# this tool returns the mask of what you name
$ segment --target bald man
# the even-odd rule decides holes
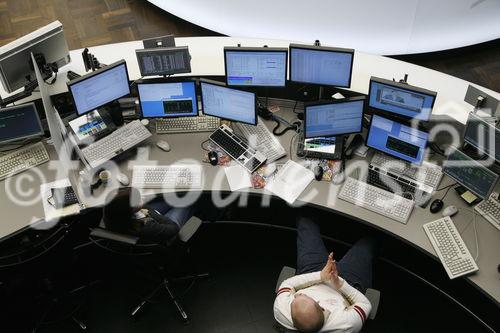
[[[298,330],[305,333],[328,332],[359,332],[371,309],[371,304],[364,295],[367,288],[371,287],[374,244],[373,240],[365,238],[357,242],[338,263],[333,258],[333,253],[328,254],[320,235],[319,227],[312,221],[302,218],[297,221],[297,275],[284,281],[279,288],[274,304],[274,317],[283,326],[292,330]]]

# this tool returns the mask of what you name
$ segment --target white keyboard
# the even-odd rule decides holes
[[[358,180],[348,176],[338,196],[342,200],[346,201],[397,221],[406,224],[413,209],[414,205],[413,201]]]
[[[47,151],[43,143],[41,142],[24,147],[6,155],[0,156],[0,180],[7,178],[49,161],[50,159]]]
[[[156,133],[160,134],[171,133],[178,133],[201,132],[210,132],[216,130],[220,125],[220,119],[215,117],[208,116],[202,115],[204,116],[188,117],[183,117],[163,119],[156,119]]]
[[[202,184],[202,167],[199,165],[171,165],[167,166],[133,166],[132,186],[138,188],[163,189],[186,189],[201,188]]]
[[[385,170],[394,172],[424,184],[431,187],[436,190],[443,176],[442,168],[441,167],[425,161],[419,166],[415,166],[410,163],[394,158],[382,153],[376,152],[372,158],[371,163]]]
[[[249,144],[249,146],[259,151],[265,155],[267,159],[267,163],[271,163],[286,155],[286,151],[277,138],[271,132],[263,122],[263,120],[259,117],[258,121],[256,126],[251,125],[247,124],[237,123],[236,126],[241,132],[247,140]]]
[[[491,197],[486,200],[484,200],[475,206],[474,209],[482,216],[492,224],[496,229],[500,230],[500,204],[497,199]]]
[[[138,120],[135,120],[119,128],[112,133],[82,149],[83,154],[92,168],[95,168],[143,141],[151,136],[151,134],[145,126]]]
[[[433,247],[441,261],[450,279],[453,279],[460,276],[477,271],[479,269],[466,246],[463,240],[450,217],[445,217],[435,221],[424,224],[423,227]]]

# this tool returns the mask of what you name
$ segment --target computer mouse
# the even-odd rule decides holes
[[[208,158],[211,165],[216,166],[218,163],[218,155],[216,151],[210,151],[208,154]]]
[[[130,182],[129,183],[129,179],[126,174],[120,173],[116,176],[117,181],[124,186],[128,186]]]
[[[324,171],[322,167],[318,165],[318,166],[315,167],[313,171],[314,172],[314,176],[317,181],[321,181],[323,176]]]
[[[166,152],[168,152],[172,149],[171,148],[167,141],[163,140],[160,140],[156,142],[156,145],[161,149]]]
[[[443,205],[443,201],[439,199],[436,199],[431,203],[430,208],[430,212],[434,214],[438,212],[442,209]]]
[[[449,217],[453,216],[458,213],[458,210],[456,206],[452,205],[448,206],[443,210],[442,215],[444,217],[449,216]]]

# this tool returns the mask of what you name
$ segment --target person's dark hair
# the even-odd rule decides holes
[[[127,187],[110,192],[106,201],[107,203],[103,209],[103,221],[106,228],[112,231],[123,233],[131,233],[135,234],[139,231],[140,225],[133,215],[139,209],[140,199],[140,192],[134,188]]]

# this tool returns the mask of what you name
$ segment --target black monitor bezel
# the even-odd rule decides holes
[[[411,161],[405,159],[382,150],[368,144],[368,139],[369,139],[372,126],[373,118],[374,116],[378,116],[385,119],[398,123],[405,126],[413,128],[410,122],[401,121],[400,119],[396,119],[392,117],[388,117],[384,115],[378,114],[374,114],[371,118],[368,126],[367,133],[365,141],[366,146],[375,150],[383,153],[390,156],[415,165],[421,165],[425,158],[425,151],[429,145],[429,141],[428,139],[424,148],[424,153],[421,161],[418,163]],[[429,134],[429,131],[423,129],[420,127],[415,129],[418,131]]]
[[[334,137],[348,135],[357,133],[361,133],[363,130],[363,121],[365,113],[366,103],[366,96],[357,96],[355,97],[345,98],[341,99],[325,101],[321,101],[305,103],[304,108],[303,126],[304,130],[304,138],[307,139],[318,137]],[[326,135],[314,136],[308,137],[306,129],[307,127],[307,109],[312,106],[325,105],[338,104],[342,104],[352,102],[356,102],[358,101],[362,101],[363,105],[361,118],[360,131],[348,132],[339,134],[331,135]]]
[[[95,71],[75,79],[68,82],[67,83],[68,90],[72,100],[75,109],[75,113],[79,116],[84,115],[94,110],[102,107],[120,98],[131,94],[130,84],[128,84],[128,93],[114,99],[105,103],[94,108],[81,113],[78,112],[76,103],[71,87],[81,82],[88,80],[105,72],[113,69],[122,65],[126,66],[125,67],[125,71],[127,79],[127,82],[130,82],[129,74],[128,73],[128,69],[126,61],[123,59],[121,60],[101,68]]]
[[[200,96],[200,89],[197,83],[197,80],[192,78],[185,78],[177,77],[175,78],[170,78],[152,79],[140,80],[136,81],[138,102],[139,102],[140,116],[141,118],[150,119],[168,119],[188,117],[195,117],[199,115],[200,110],[198,107],[198,96]],[[179,83],[183,83],[185,82],[191,82],[194,84],[196,99],[196,106],[197,112],[196,114],[171,116],[159,117],[146,117],[143,112],[139,89],[139,85],[158,84]]]
[[[213,80],[205,79],[199,79],[199,86],[200,96],[202,108],[202,114],[233,122],[248,124],[256,126],[258,119],[257,114],[258,116],[258,98],[255,92],[229,87],[223,82]],[[225,88],[239,91],[255,95],[254,96],[255,103],[255,111],[254,116],[255,122],[253,123],[227,118],[222,117],[214,115],[208,114],[205,111],[205,106],[203,100],[203,94],[202,83],[220,86]]]
[[[352,82],[354,63],[355,53],[354,49],[341,48],[322,46],[318,46],[298,44],[290,44],[289,47],[289,81],[294,82],[311,85],[320,86],[326,86],[344,88],[350,88]],[[349,80],[347,85],[335,85],[320,83],[293,80],[293,72],[292,61],[293,55],[292,50],[293,48],[300,49],[315,51],[331,52],[342,53],[347,53],[352,55],[352,59],[351,63],[350,70]]]
[[[437,92],[404,83],[394,81],[378,77],[372,76],[369,82],[368,103],[367,105],[369,110],[374,110],[377,114],[387,116],[391,118],[396,118],[400,120],[406,120],[413,119],[424,122],[429,121],[432,115],[432,113],[437,97]],[[386,110],[374,107],[370,105],[370,97],[372,93],[372,82],[380,83],[386,85],[405,90],[422,94],[428,95],[433,97],[433,101],[431,107],[428,119],[415,119],[417,118],[396,113]]]
[[[137,49],[135,50],[137,62],[141,76],[142,77],[160,76],[169,75],[191,73],[192,69],[191,68],[191,57],[188,46],[175,46],[173,47],[161,47],[155,48]],[[144,53],[153,53],[170,52],[174,51],[184,51],[187,53],[189,61],[188,62],[188,69],[184,70],[166,71],[160,73],[152,74],[145,74],[143,70],[139,56]]]
[[[7,140],[0,140],[0,146],[6,144],[11,143],[16,141],[29,139],[43,136],[44,132],[40,117],[40,113],[39,115],[35,102],[28,102],[30,103],[21,104],[3,108],[0,108],[0,115],[4,112],[22,108],[30,107],[31,106],[32,107],[32,111],[35,113],[38,124],[40,131],[36,133]]]
[[[490,128],[493,128],[495,131],[495,136],[496,138],[496,133],[500,133],[500,129],[499,129],[495,126],[489,123],[477,115],[471,112],[472,113],[469,113],[467,121],[464,129],[463,136],[464,142],[470,145],[475,149],[482,152],[491,158],[493,158],[496,162],[500,162],[496,157],[497,156],[492,156],[490,151],[485,150],[468,140],[466,135],[469,127],[470,125],[470,121],[471,117],[473,117],[477,119],[484,124]]]
[[[446,163],[448,162],[449,158],[449,157],[452,153],[447,154],[447,158],[443,163],[443,173],[458,183],[466,188],[477,196],[482,199],[484,199],[488,198],[493,191],[498,181],[499,177],[499,175],[485,166],[480,163],[480,162],[473,159],[459,149],[453,146],[450,146],[449,149],[454,150],[465,156],[473,163],[477,164],[478,166],[487,170],[496,176],[496,178],[493,184],[489,190],[486,196],[483,197],[482,195],[469,188],[462,182],[448,172],[447,171]]]
[[[288,52],[288,48],[270,47],[230,47],[226,46],[224,49],[224,67],[225,83],[227,87],[245,87],[249,88],[254,87],[277,88],[282,88],[286,87],[287,83],[288,71],[288,59],[289,55]],[[227,69],[227,52],[265,52],[280,53],[285,52],[285,70],[284,85],[277,86],[275,85],[241,85],[229,84],[228,80]]]

